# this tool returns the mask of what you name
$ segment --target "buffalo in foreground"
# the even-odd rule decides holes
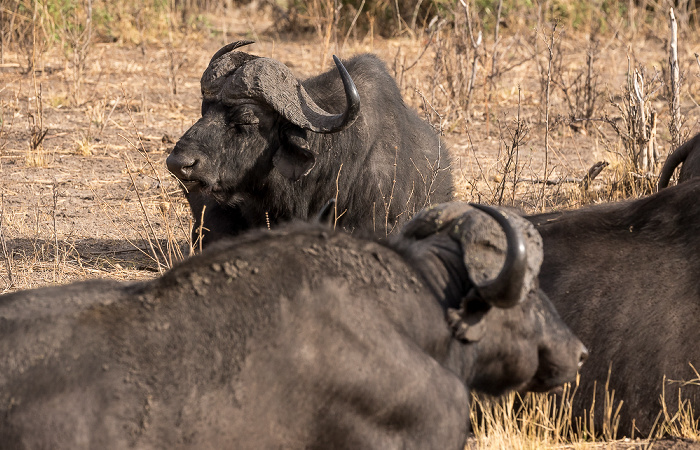
[[[541,289],[548,295],[565,321],[590,350],[591,356],[581,372],[581,384],[575,398],[575,414],[591,408],[596,381],[596,417],[600,426],[603,413],[605,384],[610,370],[609,390],[614,392],[614,400],[623,402],[620,411],[620,432],[629,436],[634,424],[643,437],[650,431],[661,409],[660,399],[663,387],[668,410],[673,414],[678,408],[678,387],[695,412],[700,411],[700,388],[697,383],[698,376],[691,366],[700,371],[700,200],[700,180],[694,179],[647,197],[630,201],[598,205],[575,210],[529,216],[542,236],[544,247],[544,259],[539,276]],[[677,380],[697,381],[681,388]]]
[[[469,388],[497,394],[509,389],[545,390],[572,380],[586,352],[535,284],[542,256],[539,236],[526,220],[487,208],[489,216],[463,203],[436,206],[421,213],[386,245],[315,225],[301,224],[248,233],[228,242],[224,241],[188,260],[154,281],[126,284],[113,281],[91,281],[0,296],[0,439],[3,449],[155,448],[240,449],[286,448],[352,449],[363,448],[463,449],[468,431]]]
[[[202,228],[204,245],[227,235],[235,235],[246,229],[297,219],[307,220],[315,215],[329,198],[337,198],[337,225],[349,231],[360,230],[388,234],[428,204],[448,201],[451,197],[452,181],[446,152],[434,130],[403,102],[399,89],[383,63],[375,55],[363,54],[342,63],[335,57],[337,69],[300,82],[282,62],[235,50],[252,41],[238,41],[224,47],[215,54],[201,79],[202,98],[202,116],[180,139],[166,161],[168,168],[183,184],[194,217],[193,242]]]
[[[677,148],[674,152],[670,153],[660,173],[658,184],[658,189],[662,189],[667,187],[672,176],[676,168],[682,164],[678,179],[679,183],[700,175],[700,146],[700,132],[692,138]]]

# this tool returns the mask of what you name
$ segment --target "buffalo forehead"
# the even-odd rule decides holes
[[[464,213],[473,209],[468,203],[462,202],[450,202],[448,203],[436,204],[422,210],[413,217],[404,227],[400,233],[407,238],[422,239],[439,232],[450,226],[454,220],[458,218]]]
[[[259,58],[245,64],[242,68],[231,75],[219,94],[222,101],[245,98],[255,99],[263,101],[284,117],[291,120],[300,127],[307,129],[313,128],[311,124],[329,115],[319,107],[308,94],[288,67],[279,61],[267,58]]]
[[[208,98],[217,97],[224,85],[229,81],[231,76],[237,69],[246,64],[246,62],[260,58],[256,56],[241,52],[231,52],[222,56],[211,63],[204,72],[200,82],[203,95]]]
[[[463,214],[451,232],[453,238],[460,240],[464,255],[464,261],[473,283],[481,284],[496,277],[500,271],[505,260],[506,244],[505,234],[496,221],[485,213],[473,208]],[[522,295],[524,295],[533,288],[543,259],[543,246],[541,237],[534,227],[530,222],[511,212],[507,212],[511,224],[524,236],[527,253],[527,260],[528,266]]]

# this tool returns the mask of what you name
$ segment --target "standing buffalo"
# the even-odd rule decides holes
[[[700,175],[700,149],[695,149],[700,146],[700,133],[699,133],[679,147],[669,155],[660,173],[658,184],[658,189],[666,188],[676,168],[681,164],[682,165],[678,179],[679,183]]]
[[[183,183],[194,218],[193,240],[198,238],[201,224],[205,244],[227,235],[235,235],[248,228],[274,224],[295,218],[307,220],[317,213],[329,198],[337,198],[337,224],[347,230],[362,230],[389,233],[427,204],[450,200],[452,183],[446,152],[434,130],[403,102],[399,89],[381,61],[373,55],[365,54],[346,61],[345,66],[334,56],[338,71],[330,71],[304,81],[297,80],[288,67],[278,61],[234,50],[253,41],[240,41],[225,46],[214,55],[201,80],[202,116],[181,138],[167,159],[167,167]]]
[[[126,284],[110,281],[93,281],[0,296],[0,440],[3,449],[160,448],[235,449],[301,448],[336,449],[463,449],[467,435],[469,388],[497,394],[509,389],[546,390],[573,379],[586,350],[559,319],[549,300],[537,288],[537,270],[542,258],[541,241],[531,224],[520,218],[484,208],[496,221],[463,203],[436,206],[420,214],[385,245],[314,225],[292,225],[248,233],[187,260],[155,281]]]
[[[695,412],[700,411],[700,388],[697,383],[697,374],[689,364],[700,370],[700,200],[700,180],[694,179],[645,198],[624,202],[592,206],[578,210],[529,216],[542,236],[544,245],[544,260],[540,274],[540,286],[553,302],[565,321],[590,349],[592,355],[581,373],[582,385],[576,395],[576,412],[580,414],[591,407],[595,382],[597,382],[596,417],[600,425],[604,400],[603,390],[610,370],[609,390],[614,392],[614,400],[623,402],[620,412],[620,431],[628,436],[634,423],[643,436],[648,433],[661,409],[660,400],[666,375],[665,400],[671,414],[678,409],[678,383],[669,380],[696,380],[695,384],[682,387],[683,397],[689,400]]]

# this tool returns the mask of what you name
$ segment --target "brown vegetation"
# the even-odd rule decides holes
[[[697,14],[687,1],[676,11],[678,86],[672,86],[668,43],[671,39],[668,2],[547,1],[533,2],[464,0],[446,1],[307,0],[247,3],[192,1],[153,2],[80,0],[0,0],[0,290],[4,292],[95,277],[141,280],[162,272],[189,252],[190,211],[163,163],[174,142],[199,116],[199,78],[211,54],[225,43],[246,37],[258,41],[249,52],[282,60],[301,78],[331,67],[330,54],[346,57],[366,51],[379,54],[393,73],[408,104],[420,111],[449,142],[458,198],[514,206],[532,212],[645,195],[652,192],[658,170],[672,146],[698,131],[700,68],[692,51],[697,45]],[[614,396],[611,392],[610,429],[592,431],[549,396],[523,402],[536,405],[515,418],[512,397],[476,422],[474,448],[513,448],[587,447],[600,438],[621,448],[648,443],[616,441]],[[683,438],[698,439],[698,423],[691,410],[682,417],[660,417],[658,430]]]

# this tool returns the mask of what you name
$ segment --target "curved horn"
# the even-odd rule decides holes
[[[333,59],[336,65],[343,83],[347,104],[345,112],[336,121],[338,125],[333,125],[333,120],[329,119],[328,127],[330,128],[335,127],[335,131],[328,131],[331,132],[341,131],[353,124],[359,115],[360,109],[360,99],[359,94],[355,85],[347,70],[338,58],[333,54]]]
[[[489,206],[470,203],[470,205],[484,212],[496,220],[505,233],[507,249],[506,256],[502,269],[495,279],[489,281],[475,288],[482,300],[496,307],[503,308],[509,308],[514,306],[522,300],[522,288],[525,282],[527,266],[527,253],[524,239],[521,233],[512,225],[504,212]]]
[[[285,118],[301,128],[320,133],[333,133],[341,131],[352,125],[359,115],[360,107],[360,98],[356,87],[349,74],[338,58],[334,56],[335,61],[343,83],[347,104],[344,112],[340,114],[332,114],[319,107],[287,66],[278,61],[266,58],[260,58],[253,61],[247,61],[223,88],[221,95],[223,100],[229,99],[252,98],[264,101]]]
[[[216,60],[225,54],[230,52],[240,47],[252,44],[256,41],[248,40],[242,40],[240,41],[236,41],[228,44],[223,47],[216,52],[210,60],[209,65],[210,65]]]

